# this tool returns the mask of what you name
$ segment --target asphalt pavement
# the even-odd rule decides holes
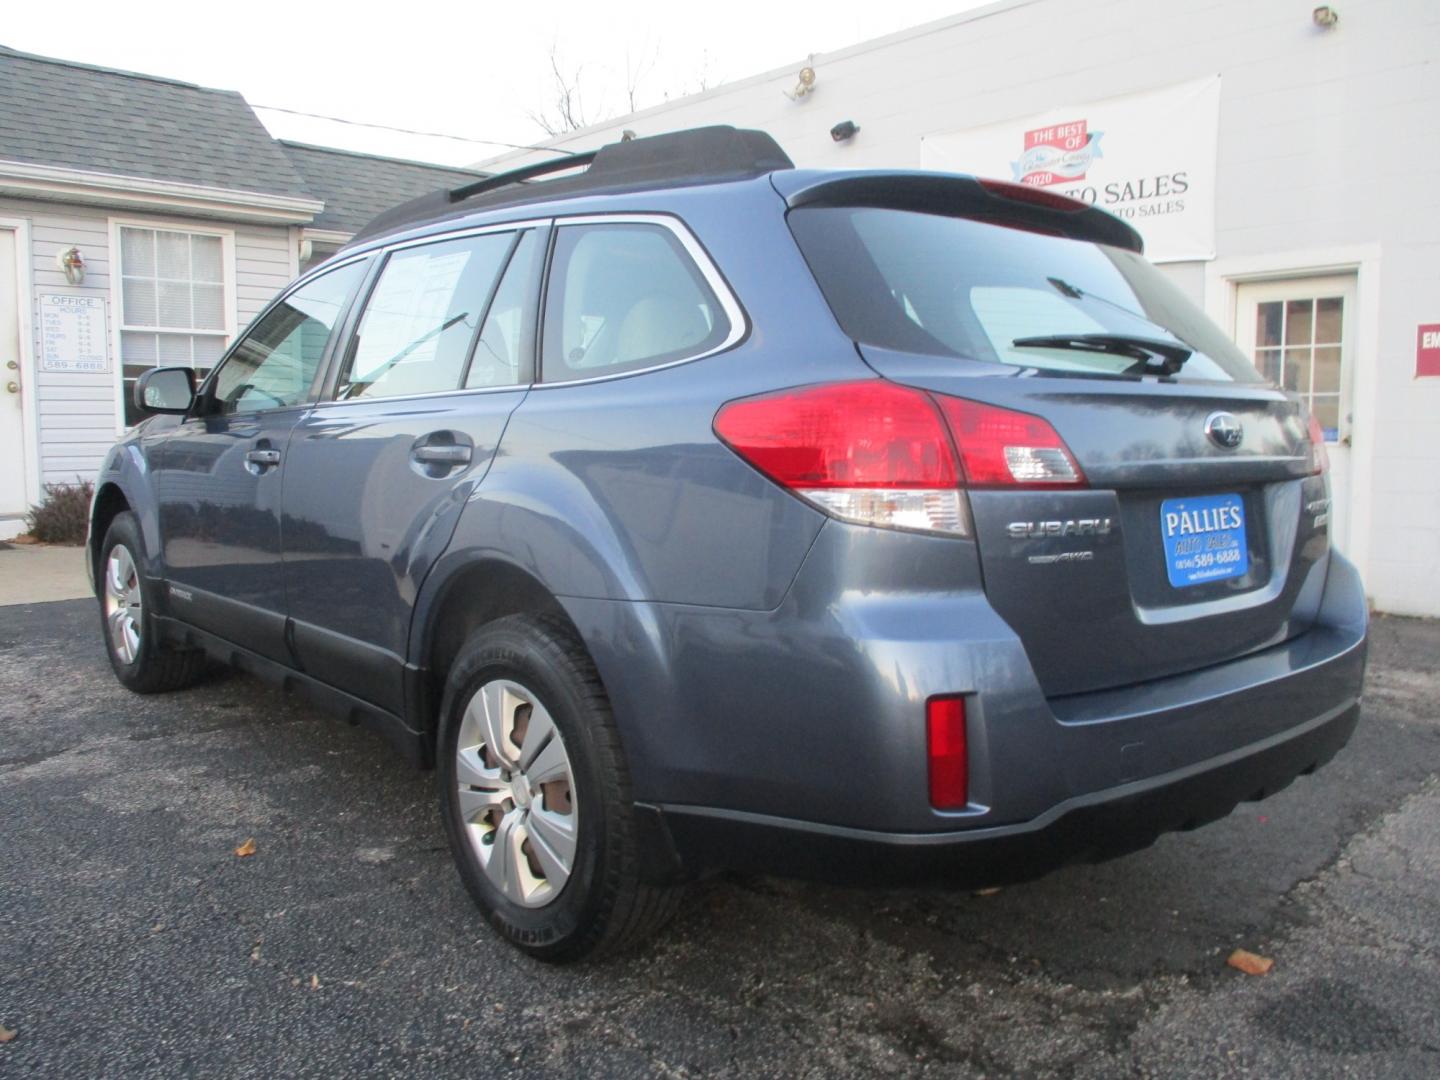
[[[0,1076],[874,1076],[1438,1076],[1440,1061],[1440,622],[1377,618],[1363,721],[1350,746],[1322,772],[1222,821],[1113,863],[1075,868],[996,894],[846,890],[775,879],[727,876],[697,885],[677,922],[641,952],[600,964],[546,967],[500,944],[476,915],[452,868],[435,807],[434,775],[414,772],[375,738],[242,676],[221,671],[185,693],[143,699],[121,690],[107,669],[92,600],[0,607],[0,1040]],[[1269,975],[1246,976],[1224,964],[1236,946],[1274,959]],[[237,858],[234,848],[253,837],[256,854]]]

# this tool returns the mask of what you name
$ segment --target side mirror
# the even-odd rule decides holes
[[[189,411],[195,398],[195,373],[192,368],[166,367],[150,369],[140,376],[134,387],[134,403],[137,409],[143,413],[183,414]]]

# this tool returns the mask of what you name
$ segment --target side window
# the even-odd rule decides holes
[[[367,264],[363,260],[338,268],[304,285],[267,312],[247,333],[217,372],[211,391],[222,413],[244,413],[298,404],[307,397],[327,346],[349,298],[364,276]]]
[[[520,381],[527,358],[534,345],[527,317],[534,288],[537,264],[542,255],[540,235],[533,229],[524,233],[510,258],[502,280],[490,304],[465,381],[466,389],[511,385]]]
[[[683,246],[670,230],[660,225],[619,223],[569,226],[559,229],[550,271],[544,330],[543,377],[548,382],[566,381],[646,367],[704,353],[725,341],[731,327],[715,296]]]
[[[512,233],[493,233],[398,250],[390,255],[366,305],[345,370],[341,374],[335,397],[341,400],[399,396],[458,389],[464,365],[489,296],[514,241]]]

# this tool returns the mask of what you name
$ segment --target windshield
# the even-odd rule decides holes
[[[1050,372],[1120,375],[1135,366],[1134,356],[1118,352],[1016,343],[1023,339],[1107,335],[1181,344],[1192,352],[1178,377],[1188,380],[1259,382],[1264,380],[1239,350],[1161,272],[1139,255],[1117,248],[1003,227],[967,219],[880,208],[802,208],[789,214],[790,227],[842,328],[856,341],[898,350],[946,355]]]

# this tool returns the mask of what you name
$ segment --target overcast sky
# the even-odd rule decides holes
[[[0,43],[19,50],[160,75],[241,92],[251,104],[524,145],[547,137],[531,114],[554,111],[550,56],[553,47],[568,76],[578,71],[586,118],[592,122],[628,112],[627,86],[634,82],[638,107],[799,62],[811,53],[824,53],[977,6],[983,0],[870,0],[866,3],[740,0],[700,5],[677,0],[542,0],[530,3],[439,3],[432,0],[311,4],[268,0],[123,0],[119,3],[73,0],[58,6],[26,0],[9,0],[0,27]],[[263,111],[259,115],[276,136],[457,165],[501,154],[506,147],[409,136]]]

